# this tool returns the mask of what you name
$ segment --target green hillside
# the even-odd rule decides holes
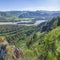
[[[60,60],[60,17],[55,17],[57,18],[54,18],[50,21],[39,24],[41,25],[35,26],[26,26],[12,25],[1,25],[0,28],[0,60],[2,59],[3,60],[9,60],[7,59],[11,60],[15,59],[14,60],[16,59],[17,60]],[[15,48],[19,48],[17,49],[19,53],[17,53],[16,54]],[[3,56],[1,52],[3,51],[2,50],[6,51],[6,53],[3,53]],[[4,43],[6,44],[8,45],[4,45]],[[15,55],[17,54],[17,56]]]

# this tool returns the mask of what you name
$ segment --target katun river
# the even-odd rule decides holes
[[[36,26],[43,22],[47,21],[45,20],[38,20],[34,21],[24,21],[12,22],[0,22],[0,25],[19,25],[30,26],[35,25]]]

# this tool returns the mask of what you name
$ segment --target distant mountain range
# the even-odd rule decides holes
[[[53,18],[54,17],[60,16],[60,11],[6,11],[4,12],[0,11],[0,21],[10,21],[21,20],[25,20],[21,18],[26,18],[24,19],[28,18],[31,18],[35,20],[43,20],[41,19],[46,20],[48,20],[49,18],[49,20]],[[28,20],[29,20],[30,19],[28,19]]]

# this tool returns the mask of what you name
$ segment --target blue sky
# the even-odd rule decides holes
[[[5,11],[9,10],[7,11],[14,10],[18,10],[16,11],[21,10],[29,10],[33,11],[38,10],[45,10],[54,11],[58,11],[59,10],[60,12],[60,0],[0,0],[0,11]]]

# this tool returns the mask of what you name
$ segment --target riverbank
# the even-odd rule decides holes
[[[34,21],[24,21],[12,22],[0,22],[0,25],[19,25],[30,26],[35,25],[36,26],[43,22],[47,21],[45,20],[38,20]]]

